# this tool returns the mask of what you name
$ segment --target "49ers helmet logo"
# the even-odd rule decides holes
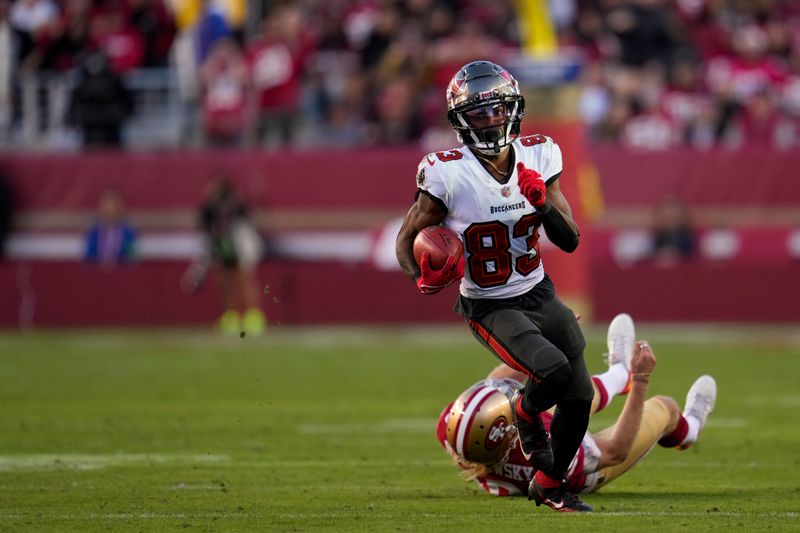
[[[485,446],[488,450],[492,450],[498,447],[502,442],[508,430],[508,423],[505,417],[499,416],[493,423],[486,435]]]

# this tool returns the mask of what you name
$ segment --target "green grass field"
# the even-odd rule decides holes
[[[273,329],[265,338],[222,338],[200,331],[136,331],[0,333],[0,531],[475,531],[574,530],[591,527],[600,530],[800,530],[800,386],[800,333],[789,328],[669,328],[639,325],[639,336],[651,340],[659,360],[650,391],[675,396],[681,404],[695,376],[711,372],[720,384],[717,407],[697,446],[684,452],[658,448],[630,473],[587,499],[599,511],[592,515],[560,515],[519,498],[495,498],[463,481],[434,438],[434,423],[441,409],[469,384],[483,376],[496,363],[463,328],[425,329]],[[605,330],[587,329],[589,370],[601,372]],[[611,422],[623,404],[620,398],[591,424],[596,430]]]

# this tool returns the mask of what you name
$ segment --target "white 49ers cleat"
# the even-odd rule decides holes
[[[607,334],[607,340],[608,352],[607,356],[609,368],[615,364],[623,364],[629,372],[633,355],[635,339],[635,328],[632,318],[627,313],[620,313],[610,323]]]
[[[684,409],[682,413],[685,419],[694,418],[699,424],[697,435],[701,431],[705,424],[709,415],[714,409],[717,393],[717,387],[714,378],[708,375],[703,375],[697,379],[691,387],[688,392]],[[696,434],[691,441],[677,448],[684,449],[690,446],[697,437]]]
[[[635,328],[632,318],[627,313],[622,313],[613,318],[609,326],[607,334],[607,340],[608,352],[606,356],[610,370],[615,364],[622,364],[628,372],[628,380],[626,385],[620,392],[620,394],[627,394],[630,390],[632,386],[632,376],[630,372],[635,340]]]

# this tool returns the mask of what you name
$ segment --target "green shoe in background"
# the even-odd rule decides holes
[[[238,312],[234,310],[228,310],[222,315],[218,321],[218,327],[225,335],[235,335],[240,333],[240,316]]]
[[[243,330],[249,335],[257,336],[263,333],[267,325],[267,319],[263,312],[257,308],[250,308],[245,313],[243,317]]]

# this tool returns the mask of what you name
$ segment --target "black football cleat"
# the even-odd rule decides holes
[[[522,450],[524,456],[536,470],[541,470],[546,471],[552,468],[554,460],[552,448],[549,434],[545,429],[539,416],[535,416],[532,422],[528,422],[519,416],[516,409],[518,395],[512,399],[512,411],[514,419],[514,424],[516,425]]]
[[[595,512],[592,506],[583,502],[574,494],[566,490],[563,484],[559,487],[546,489],[539,486],[533,478],[529,484],[528,496],[529,500],[534,500],[537,507],[543,504],[558,512]]]

